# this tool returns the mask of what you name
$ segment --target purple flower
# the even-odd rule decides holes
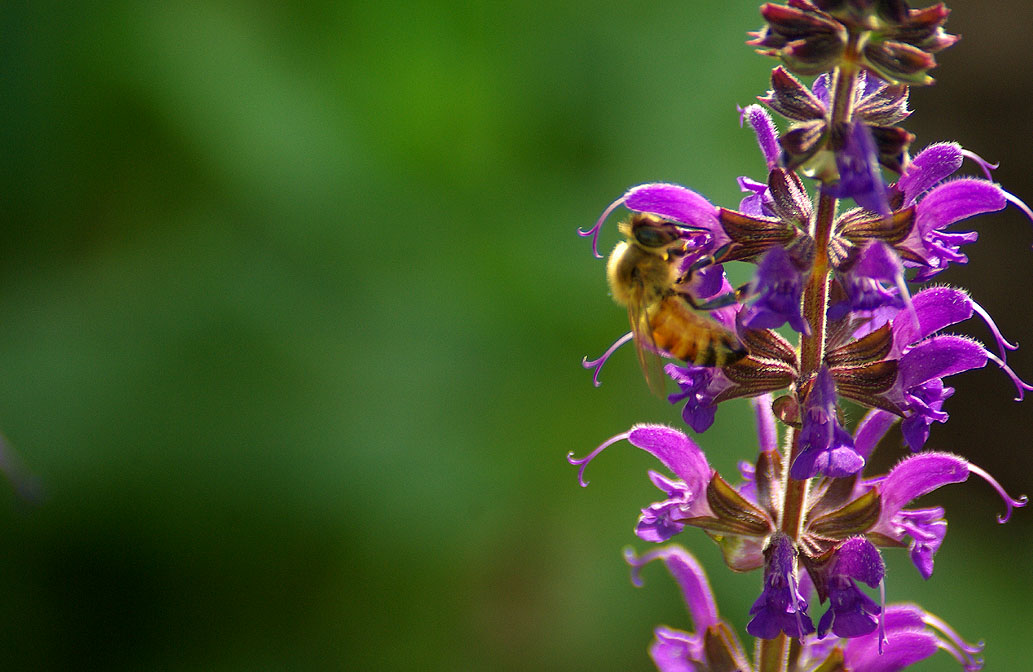
[[[904,281],[904,268],[899,258],[890,247],[881,241],[870,241],[860,252],[856,261],[847,271],[836,274],[847,296],[845,300],[829,307],[827,315],[830,321],[835,321],[847,316],[850,312],[871,312],[886,309],[899,310],[906,305],[908,297],[907,287]]]
[[[824,579],[823,592],[828,595],[830,606],[818,623],[818,637],[824,637],[830,630],[838,637],[852,638],[868,634],[876,629],[878,622],[875,616],[882,611],[881,607],[859,589],[854,580],[861,581],[873,588],[880,584],[885,574],[885,568],[879,551],[867,540],[862,537],[854,537],[845,541],[836,551],[831,572]]]
[[[583,488],[589,484],[582,477],[587,464],[607,447],[621,440],[627,440],[633,445],[655,456],[681,480],[671,480],[658,473],[650,471],[649,476],[653,483],[667,495],[665,500],[655,503],[644,509],[636,526],[636,534],[645,540],[655,542],[666,541],[684,529],[684,519],[710,514],[705,495],[707,486],[714,472],[699,447],[686,435],[674,429],[659,425],[635,425],[629,431],[610,438],[584,458],[574,459],[572,454],[568,455],[568,462],[579,467],[579,481]]]
[[[1002,359],[992,354],[976,341],[960,336],[933,334],[946,327],[967,319],[977,311],[991,328],[1002,354],[1010,345],[1004,340],[988,315],[961,290],[945,287],[933,287],[919,292],[912,298],[913,312],[901,310],[892,321],[893,344],[890,357],[899,357],[897,381],[886,397],[906,414],[902,429],[905,440],[913,450],[920,450],[928,439],[931,422],[946,422],[949,416],[942,410],[943,402],[953,394],[954,389],[944,385],[942,378],[984,366],[991,358],[1013,379],[1020,400],[1024,391],[1032,388],[1017,377]]]
[[[1005,191],[996,183],[980,178],[962,178],[949,181],[944,181],[959,169],[966,154],[957,143],[938,143],[925,148],[911,162],[895,187],[902,199],[902,207],[915,206],[915,221],[911,233],[896,246],[904,257],[906,265],[920,268],[913,281],[925,282],[943,270],[951,263],[967,263],[967,257],[960,252],[961,245],[976,241],[979,235],[975,231],[955,232],[945,230],[957,222],[979,214],[1002,210],[1010,201],[1033,219],[1033,215],[1025,203]]]
[[[715,668],[717,661],[710,659],[711,655],[719,656],[721,661],[732,660],[743,670],[749,669],[741,645],[728,626],[719,619],[715,600],[705,573],[699,563],[689,552],[677,545],[671,545],[648,552],[639,558],[632,549],[625,549],[625,558],[632,567],[632,583],[637,586],[642,586],[640,572],[642,567],[655,559],[661,559],[679,586],[696,632],[690,633],[661,626],[654,630],[655,640],[648,651],[660,672],[701,672]]]
[[[835,648],[841,651],[842,668],[869,672],[897,672],[930,657],[941,649],[955,658],[967,672],[974,672],[983,668],[983,660],[977,656],[984,646],[968,644],[948,625],[937,617],[912,604],[892,604],[884,610],[884,632],[876,630],[862,636],[846,639],[830,638],[809,640],[803,643],[798,669],[814,669],[835,654]]]
[[[668,396],[668,401],[673,404],[685,402],[682,413],[683,421],[697,433],[705,432],[714,422],[718,395],[734,385],[719,368],[695,366],[691,365],[683,366],[668,364],[663,369],[678,386],[680,391]]]
[[[698,193],[679,185],[666,183],[651,183],[632,187],[621,197],[608,206],[592,228],[586,231],[578,228],[578,234],[584,237],[591,236],[593,241],[593,254],[598,258],[602,258],[598,251],[598,236],[604,222],[615,209],[622,205],[633,211],[653,214],[688,227],[703,234],[703,238],[697,241],[696,246],[703,255],[729,242],[722,229],[718,217],[719,210]]]
[[[933,573],[933,558],[942,543],[947,527],[942,507],[905,510],[906,504],[947,484],[964,482],[972,472],[990,483],[1002,498],[1007,508],[1006,515],[997,517],[999,522],[1006,522],[1010,517],[1013,507],[1023,507],[1027,502],[1027,497],[1011,498],[989,474],[961,457],[947,453],[923,452],[904,459],[886,475],[866,482],[866,487],[874,487],[880,496],[881,507],[878,521],[866,534],[880,536],[909,548],[911,560],[923,577],[928,579]]]
[[[778,533],[765,553],[766,561],[764,576],[764,587],[761,595],[748,612],[754,617],[747,625],[747,633],[762,639],[774,639],[781,631],[791,637],[800,638],[815,631],[807,612],[807,601],[800,592],[796,577],[795,550],[792,541],[785,535]]]
[[[758,297],[755,303],[746,311],[742,326],[751,329],[767,329],[780,327],[788,322],[791,327],[798,332],[806,335],[810,335],[810,328],[802,314],[800,304],[804,286],[805,276],[796,266],[784,248],[780,247],[773,247],[762,257],[750,287],[749,293]]]
[[[822,366],[807,397],[803,413],[803,425],[800,435],[801,452],[791,466],[790,474],[792,478],[799,480],[810,478],[820,473],[830,477],[842,477],[854,474],[863,468],[865,461],[854,449],[852,437],[839,422],[836,411],[836,395],[832,376],[827,367]]]
[[[881,215],[889,215],[890,211],[886,191],[879,167],[878,152],[869,127],[863,123],[851,123],[846,131],[843,146],[835,153],[836,163],[840,178],[838,182],[822,188],[822,192],[841,198],[851,198],[862,208]]]

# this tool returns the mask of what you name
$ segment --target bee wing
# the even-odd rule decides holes
[[[629,301],[628,306],[629,319],[638,361],[649,388],[654,395],[660,398],[666,398],[666,379],[663,370],[660,348],[656,345],[648,313],[648,306],[639,301]]]

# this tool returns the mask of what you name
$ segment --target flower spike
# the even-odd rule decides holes
[[[679,546],[625,553],[637,586],[643,565],[661,559],[681,589],[695,631],[658,626],[648,650],[659,672],[846,672],[897,672],[944,650],[967,672],[982,669],[982,644],[969,644],[941,619],[912,604],[886,604],[885,553],[905,551],[921,577],[929,579],[949,528],[944,507],[913,504],[947,485],[965,482],[973,474],[987,481],[1005,503],[996,520],[1004,524],[1029,498],[1010,496],[995,479],[960,455],[926,449],[935,423],[947,423],[956,375],[994,363],[1011,379],[1019,402],[1032,388],[1006,360],[1018,344],[1005,338],[989,313],[962,288],[926,284],[953,264],[968,264],[967,247],[985,234],[969,220],[1014,205],[1033,223],[1033,209],[993,180],[994,165],[955,142],[933,142],[912,156],[913,135],[901,125],[910,117],[909,86],[930,84],[935,55],[959,39],[943,30],[950,11],[941,3],[913,10],[907,0],[787,0],[762,4],[763,26],[747,44],[778,60],[765,95],[737,110],[740,127],[751,127],[766,171],[737,177],[739,209],[718,206],[688,187],[668,182],[639,183],[607,207],[593,228],[579,231],[599,258],[598,238],[607,218],[621,206],[633,214],[617,227],[625,237],[609,258],[607,284],[628,313],[640,360],[660,397],[667,377],[678,387],[666,400],[679,406],[685,429],[642,423],[603,442],[582,459],[567,454],[583,487],[585,466],[608,447],[624,439],[664,465],[646,474],[661,495],[639,510],[633,534],[651,545],[700,530],[719,547],[724,563],[736,573],[763,569],[745,630],[757,639],[756,659],[750,662],[731,627],[719,617],[716,599],[698,561]],[[732,479],[716,472],[694,437],[713,427],[719,404],[749,398],[754,428],[736,427],[714,449],[741,448]],[[884,474],[864,473],[880,460],[873,453],[905,446],[912,452]],[[992,343],[950,333],[952,327],[976,316],[986,324]],[[602,366],[632,335],[624,334],[595,360],[582,359],[598,387]],[[735,264],[753,267],[738,290],[728,283]],[[940,433],[935,441],[955,451],[951,434]],[[822,612],[816,621],[808,614],[812,596]],[[662,364],[652,353],[683,360]],[[783,116],[788,126],[778,129],[772,114]]]

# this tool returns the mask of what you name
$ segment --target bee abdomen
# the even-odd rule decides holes
[[[655,344],[673,356],[698,366],[724,366],[737,362],[749,353],[733,333],[708,317],[696,314],[687,307],[670,305],[677,300],[668,297],[661,308],[652,315],[651,324]]]

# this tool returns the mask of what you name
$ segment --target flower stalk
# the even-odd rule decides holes
[[[827,300],[830,277],[827,254],[820,252],[828,249],[839,199],[822,191],[818,198],[818,205],[812,233],[818,251],[803,295],[802,312],[811,329],[810,334],[800,334],[801,381],[808,381],[817,374],[825,353]],[[794,540],[799,539],[810,479],[797,480],[790,477],[788,466],[800,456],[799,430],[789,427],[791,449],[785,475],[784,497],[780,530]],[[844,53],[843,63],[832,73],[833,89],[831,127],[843,126],[851,121],[856,77],[857,36],[852,34]],[[759,639],[758,672],[783,672],[787,669],[789,640],[784,633],[771,640]]]

